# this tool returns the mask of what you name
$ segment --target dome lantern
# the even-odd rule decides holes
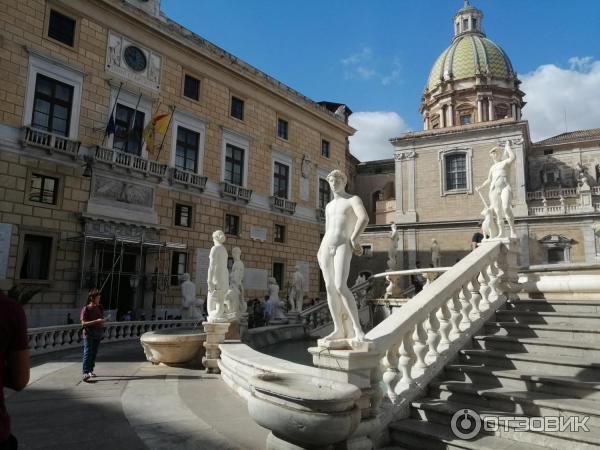
[[[469,0],[464,0],[464,6],[454,15],[454,34],[455,38],[464,33],[479,33],[483,34],[481,24],[483,17],[483,13],[478,9],[470,5]]]

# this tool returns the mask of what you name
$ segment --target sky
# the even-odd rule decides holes
[[[347,104],[354,113],[349,122],[357,131],[350,141],[352,153],[361,161],[391,158],[394,152],[388,140],[406,131],[422,129],[422,120],[418,109],[423,89],[434,61],[450,44],[452,37],[452,17],[463,4],[463,0],[162,0],[161,7],[166,15],[206,39],[316,101],[325,100]],[[600,0],[472,0],[471,4],[484,12],[483,29],[487,36],[505,50],[518,74],[527,104],[523,110],[523,117],[529,120],[532,139],[536,141],[568,131],[600,127]]]

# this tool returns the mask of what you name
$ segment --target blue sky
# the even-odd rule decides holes
[[[462,0],[306,0],[299,1],[249,0],[162,0],[162,8],[166,15],[214,43],[313,99],[347,103],[356,114],[352,123],[358,130],[352,149],[359,158],[370,149],[377,147],[376,156],[390,158],[388,139],[409,129],[418,130],[422,127],[418,110],[421,94],[430,69],[437,56],[450,44],[452,33],[451,17],[463,4]],[[527,105],[523,113],[529,119],[534,140],[565,132],[565,110],[568,131],[600,126],[600,0],[472,0],[472,4],[484,11],[483,27],[486,34],[506,51],[523,82]]]

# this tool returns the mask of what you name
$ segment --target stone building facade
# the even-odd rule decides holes
[[[89,286],[104,285],[103,303],[118,314],[130,309],[147,316],[180,307],[179,274],[189,272],[198,286],[198,296],[206,295],[205,277],[212,232],[222,228],[227,234],[226,248],[240,247],[246,268],[246,293],[249,298],[266,294],[266,277],[275,275],[284,290],[297,262],[308,280],[308,296],[319,295],[319,273],[315,257],[323,230],[322,210],[330,195],[323,178],[336,167],[345,171],[349,160],[347,142],[354,130],[346,124],[350,111],[344,105],[313,101],[163,16],[158,0],[111,0],[85,1],[3,0],[0,33],[0,224],[0,278],[40,289],[27,308],[33,324],[59,323],[82,304]]]
[[[443,52],[434,65],[425,88],[421,109],[425,131],[409,132],[391,139],[393,159],[360,163],[356,184],[363,201],[374,209],[370,225],[361,239],[369,251],[357,263],[351,276],[361,272],[384,272],[390,241],[390,223],[396,222],[402,236],[398,244],[398,268],[427,267],[431,262],[431,239],[436,239],[441,249],[442,265],[451,265],[470,251],[472,238],[482,217],[483,203],[475,188],[487,178],[491,162],[489,151],[510,141],[516,159],[511,175],[516,231],[521,239],[520,266],[530,266],[560,263],[600,264],[600,128],[567,133],[538,142],[531,142],[528,122],[521,119],[520,110],[525,104],[518,80],[507,55],[481,33],[483,13],[467,3],[452,20],[455,34],[451,47]],[[488,105],[502,105],[508,114],[498,114]],[[469,117],[462,121],[457,111],[469,109]],[[444,104],[447,118],[440,122],[439,113]],[[492,113],[482,114],[482,98]],[[489,204],[486,187],[481,193]],[[483,61],[489,62],[485,71]],[[466,41],[473,45],[459,44]]]

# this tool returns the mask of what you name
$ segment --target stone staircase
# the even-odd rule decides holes
[[[551,301],[547,300],[519,300],[506,303],[471,341],[472,347],[461,350],[453,363],[446,366],[438,378],[428,385],[428,395],[410,403],[410,418],[390,423],[389,430],[393,446],[409,449],[573,449],[600,449],[600,301],[588,300]],[[519,431],[520,422],[501,423],[497,431],[482,431],[470,440],[459,439],[452,433],[450,425],[454,412],[466,409],[474,410],[483,417],[546,416],[578,417],[590,431]]]

